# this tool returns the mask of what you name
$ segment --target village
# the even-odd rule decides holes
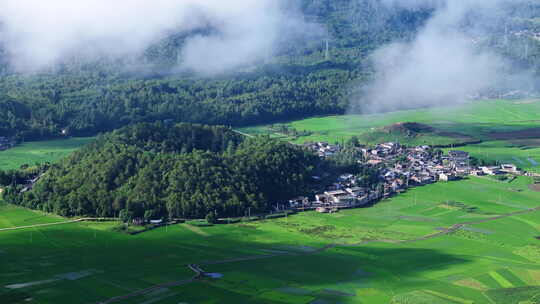
[[[340,209],[360,207],[370,205],[377,201],[405,191],[409,188],[439,182],[446,182],[461,179],[467,176],[484,176],[523,175],[527,172],[521,171],[515,164],[505,164],[494,166],[478,166],[472,165],[472,159],[468,152],[456,150],[449,151],[447,155],[427,145],[412,147],[407,147],[396,142],[381,143],[373,147],[356,148],[361,156],[357,161],[360,164],[377,168],[379,183],[370,187],[360,187],[358,177],[352,174],[342,174],[333,184],[325,186],[325,191],[317,194],[312,198],[300,197],[288,201],[290,209],[303,210],[315,210],[322,213],[329,213],[336,212]],[[307,143],[305,146],[322,158],[331,157],[343,148],[339,145],[331,145],[325,142]],[[316,175],[313,179],[320,179]]]

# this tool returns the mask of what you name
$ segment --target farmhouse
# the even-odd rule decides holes
[[[358,187],[349,187],[344,190],[347,192],[351,195],[357,197],[362,195],[366,193],[367,191],[367,189],[366,188]]]
[[[496,175],[501,173],[500,168],[499,166],[483,166],[485,167],[480,167],[480,168],[484,174],[489,175]]]
[[[458,177],[456,175],[444,172],[443,173],[439,173],[439,181],[450,181],[458,179]]]
[[[518,169],[516,165],[512,164],[502,164],[500,170],[502,172],[514,174],[519,174],[521,173]]]
[[[342,199],[350,195],[345,191],[341,190],[336,190],[334,191],[327,191],[323,193],[328,197],[328,202],[338,203],[341,202]]]

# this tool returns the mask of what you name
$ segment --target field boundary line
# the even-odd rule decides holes
[[[0,232],[3,231],[8,231],[19,230],[23,229],[36,228],[50,226],[67,224],[80,222],[87,221],[95,221],[110,220],[112,219],[104,218],[81,218],[79,219],[71,220],[62,222],[48,223],[31,225],[23,226],[0,228]]]
[[[252,138],[256,136],[249,134],[248,134],[244,132],[234,129],[230,129],[233,130],[231,131],[240,135],[241,135]]]
[[[407,240],[378,239],[363,241],[352,244],[340,244],[336,243],[327,245],[308,252],[287,252],[262,255],[256,255],[233,258],[223,260],[209,261],[205,261],[198,264],[192,264],[186,265],[190,270],[195,272],[196,274],[193,278],[180,281],[165,283],[156,285],[121,296],[114,297],[97,303],[100,304],[107,304],[130,298],[134,296],[146,294],[158,288],[184,285],[195,281],[200,278],[203,273],[199,265],[212,265],[232,263],[245,261],[258,260],[281,256],[296,256],[317,254],[336,247],[353,247],[367,244],[380,242],[398,244],[402,244],[431,239],[452,233],[468,225],[472,225],[496,220],[523,214],[535,212],[540,210],[540,205],[538,207],[495,216],[488,218],[475,221],[471,221],[455,224],[439,232],[426,235],[415,239]]]

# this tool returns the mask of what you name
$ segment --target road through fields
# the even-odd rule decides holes
[[[200,278],[205,277],[203,272],[200,271],[200,265],[213,265],[264,259],[280,256],[292,256],[316,254],[337,247],[351,247],[374,243],[392,243],[396,244],[403,243],[409,243],[436,238],[452,233],[466,226],[488,222],[523,214],[532,213],[540,210],[540,205],[538,207],[510,213],[503,214],[475,221],[469,221],[455,224],[439,232],[433,234],[429,234],[418,238],[406,240],[383,239],[362,241],[358,243],[350,244],[330,244],[320,248],[304,252],[283,252],[272,254],[256,255],[213,261],[204,262],[199,265],[191,264],[186,266],[197,273],[193,278],[181,281],[165,283],[157,285],[122,296],[115,297],[98,303],[99,304],[107,304],[127,299],[132,297],[146,294],[158,288],[169,286],[178,286],[193,282]]]

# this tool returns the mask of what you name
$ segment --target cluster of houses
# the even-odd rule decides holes
[[[3,151],[13,147],[15,144],[15,142],[11,139],[7,137],[4,137],[0,136],[0,151]]]
[[[402,192],[411,187],[424,185],[441,181],[448,181],[460,179],[468,175],[488,175],[507,174],[520,175],[525,174],[512,164],[505,164],[498,166],[485,166],[479,167],[471,166],[469,153],[456,150],[450,151],[445,155],[429,146],[406,147],[396,142],[381,143],[373,147],[357,148],[363,157],[357,162],[377,168],[379,175],[379,183],[376,189],[357,186],[357,177],[351,174],[341,175],[336,182],[327,187],[327,191],[315,195],[314,200],[306,197],[300,197],[289,201],[290,208],[303,210],[308,209],[314,209],[320,212],[334,212],[340,209],[364,206],[393,195]],[[308,145],[321,157],[327,157],[341,150],[341,146],[333,146],[322,142]]]
[[[314,143],[309,143],[305,145],[308,149],[309,148],[315,152],[319,157],[323,158],[331,156],[340,150],[342,148],[338,145],[332,145],[326,142],[318,142]]]

